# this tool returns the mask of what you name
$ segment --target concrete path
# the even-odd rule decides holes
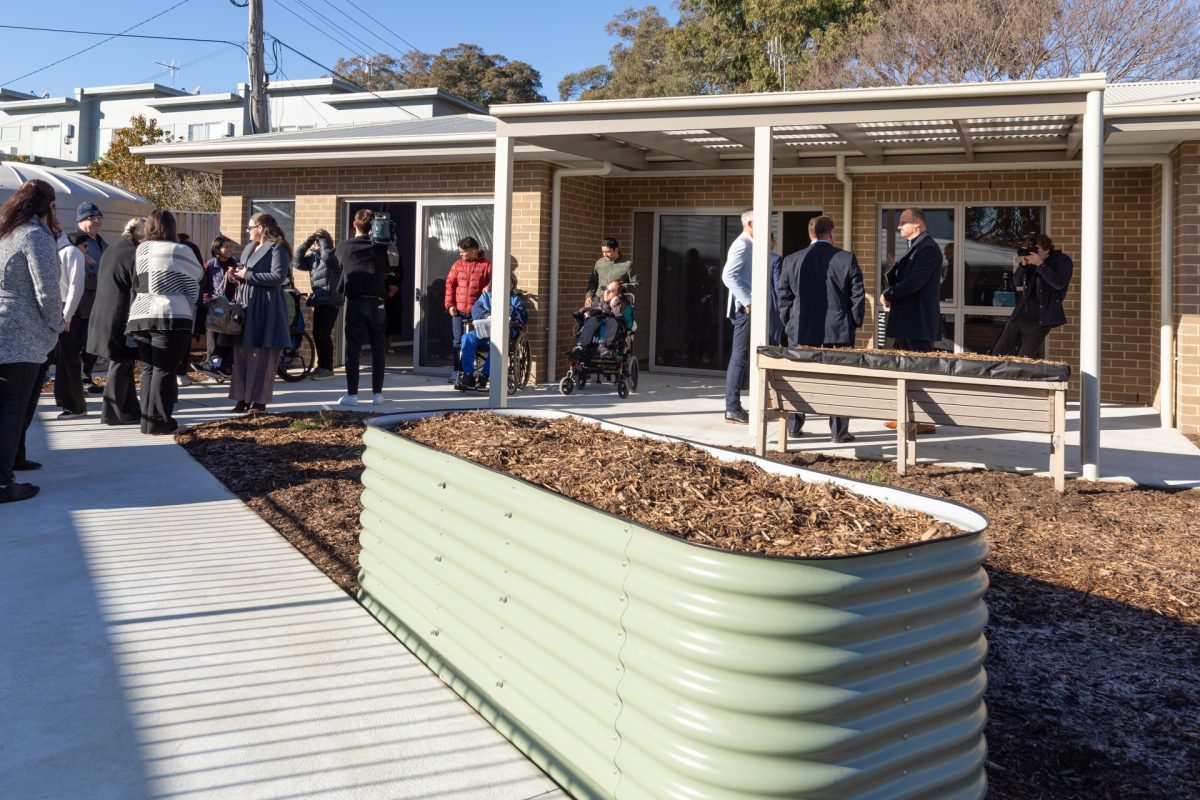
[[[35,499],[0,509],[0,798],[71,800],[166,798],[471,798],[505,800],[566,797],[421,664],[402,645],[169,439],[100,425],[95,417],[57,421],[47,401],[31,432],[30,453],[46,467],[27,476],[43,489]],[[748,430],[722,422],[720,380],[644,374],[640,391],[623,401],[608,383],[565,397],[549,386],[516,395],[512,406],[566,408],[633,426],[723,445],[747,445]],[[1160,430],[1152,410],[1117,407],[1104,410],[1101,471],[1108,478],[1182,487],[1200,487],[1200,451],[1178,433]],[[919,456],[949,463],[1045,471],[1049,452],[1044,437],[946,428],[920,441]],[[484,395],[460,395],[439,378],[389,373],[385,405],[359,408],[387,412],[485,405]],[[895,435],[875,423],[853,421],[857,443],[831,448],[824,419],[811,420],[799,447],[891,459]],[[332,407],[345,386],[337,381],[277,384],[273,410]],[[192,424],[226,416],[225,387],[199,385],[182,389],[179,419]],[[1072,408],[1067,469],[1078,470],[1077,409]]]

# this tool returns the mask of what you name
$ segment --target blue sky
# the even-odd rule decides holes
[[[411,45],[431,53],[467,41],[514,60],[525,60],[541,72],[544,96],[556,101],[558,81],[567,73],[605,62],[613,41],[604,31],[604,25],[625,8],[643,6],[626,0],[584,0],[580,2],[546,2],[480,0],[352,2],[348,0],[264,0],[265,30],[329,67],[337,58],[370,48],[394,53]],[[27,77],[20,77],[100,41],[103,37],[0,29],[0,87],[60,97],[79,87],[155,81],[189,90],[200,84],[203,92],[231,91],[247,79],[243,51],[222,44],[116,39]],[[42,3],[8,3],[0,24],[111,32],[119,32],[177,4],[181,0],[144,0],[138,3],[55,0],[52,15]],[[246,41],[248,11],[225,0],[187,0],[181,5],[129,33]],[[282,74],[292,80],[321,76],[322,70],[298,55],[284,51]],[[658,4],[660,11],[676,22],[678,13],[670,2]],[[176,77],[155,62],[174,62],[181,67]],[[314,10],[333,21],[345,31],[315,17]]]

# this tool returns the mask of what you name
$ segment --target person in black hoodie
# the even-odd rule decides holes
[[[313,309],[313,338],[317,353],[317,367],[309,376],[314,380],[333,379],[333,333],[343,298],[337,293],[342,269],[334,252],[332,239],[326,230],[318,229],[295,250],[292,269],[310,273],[312,292],[306,303]]]
[[[335,257],[343,270],[335,293],[345,297],[346,306],[345,329],[345,358],[347,393],[338,402],[343,405],[356,405],[359,380],[359,361],[362,344],[369,342],[372,355],[372,402],[382,404],[386,351],[386,281],[389,268],[387,245],[373,242],[369,234],[374,216],[370,209],[359,209],[353,220],[354,236],[339,243],[335,249]]]

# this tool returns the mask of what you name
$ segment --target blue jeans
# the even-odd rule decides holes
[[[461,361],[459,355],[463,337],[464,325],[464,316],[460,313],[459,315],[451,317],[452,343],[454,358],[453,370],[457,371],[461,370]]]
[[[733,326],[732,349],[726,375],[725,398],[725,411],[731,412],[742,408],[740,397],[740,387],[747,380],[748,372],[750,333],[750,314],[740,309],[731,320]]]
[[[490,373],[490,340],[480,338],[473,328],[461,337],[461,362],[463,366],[463,372],[468,375],[472,374],[478,349],[481,343],[485,351],[484,362],[482,368],[482,375],[487,378]]]

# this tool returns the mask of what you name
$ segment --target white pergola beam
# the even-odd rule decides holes
[[[769,248],[773,159],[773,145],[772,128],[768,125],[754,129],[754,168],[752,198],[752,207],[754,211],[754,227],[752,260],[750,334],[748,370],[750,393],[749,399],[750,433],[755,437],[760,429],[764,411],[761,394],[762,388],[756,363],[758,346],[766,345],[769,319],[769,293],[770,281]]]
[[[631,144],[641,146],[665,155],[680,158],[712,168],[720,168],[722,165],[719,153],[680,138],[659,133],[622,134],[619,138]]]
[[[975,161],[975,149],[969,128],[967,128],[964,120],[956,119],[954,123],[963,147],[964,153],[969,161]]]
[[[556,135],[521,139],[526,143],[615,165],[629,170],[640,171],[648,169],[649,165],[644,152],[634,147],[592,136],[578,136]]]
[[[1082,476],[1085,480],[1094,481],[1099,479],[1100,433],[1100,386],[1102,241],[1103,187],[1104,90],[1088,92],[1086,109],[1082,123],[1081,229],[1080,290],[1080,459]]]
[[[508,137],[496,137],[493,238],[492,249],[492,320],[490,342],[490,359],[489,408],[508,408],[507,354],[510,335],[508,321],[509,293],[511,269],[511,236],[514,159],[514,141]]]
[[[862,153],[871,163],[880,163],[883,158],[883,148],[881,144],[873,140],[861,129],[853,125],[826,125],[828,129],[832,131]]]

